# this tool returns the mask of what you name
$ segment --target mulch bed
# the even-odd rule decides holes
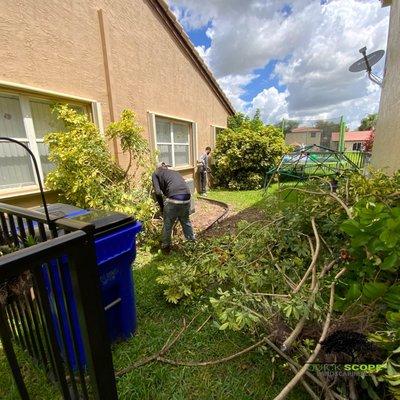
[[[195,213],[191,215],[192,224],[196,233],[202,232],[207,228],[226,211],[222,206],[210,202],[206,200],[197,199],[195,203]]]
[[[251,222],[256,221],[261,219],[265,219],[265,215],[264,211],[259,209],[251,207],[241,211],[230,210],[225,218],[221,221],[213,226],[208,230],[204,233],[204,237],[208,237],[219,236],[226,234],[234,234],[237,230],[237,226],[238,222],[243,221]]]
[[[220,236],[226,234],[235,234],[237,223],[243,220],[251,222],[261,219],[266,216],[262,210],[255,208],[250,208],[240,211],[235,211],[234,209],[230,209],[227,215],[220,221],[209,229],[207,230],[208,227],[224,214],[225,208],[220,205],[201,199],[196,199],[195,206],[195,213],[190,216],[191,221],[196,234],[206,237]],[[174,236],[181,238],[183,238],[182,231],[178,222],[174,229]],[[161,219],[156,222],[160,224],[160,230],[162,224]]]

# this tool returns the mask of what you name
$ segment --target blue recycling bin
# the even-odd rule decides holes
[[[131,266],[136,256],[136,235],[140,232],[142,227],[141,223],[128,216],[119,213],[94,210],[90,211],[58,203],[54,205],[49,205],[49,211],[52,216],[75,219],[94,224],[95,228],[95,249],[103,303],[110,342],[127,339],[136,331],[136,312],[134,288]],[[56,335],[63,356],[68,358],[72,367],[76,369],[78,365],[86,366],[86,361],[82,336],[80,329],[76,301],[74,297],[69,267],[65,258],[53,260],[41,269],[50,302]]]

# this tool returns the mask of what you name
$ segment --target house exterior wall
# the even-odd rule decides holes
[[[400,1],[393,1],[391,6],[389,31],[386,62],[386,71],[381,96],[378,121],[377,123],[376,132],[371,161],[372,165],[377,168],[382,168],[391,173],[400,169],[400,112],[400,38]]]
[[[300,144],[311,145],[315,144],[320,145],[321,141],[321,132],[316,132],[315,131],[316,135],[315,137],[311,137],[311,132],[288,132],[285,137],[285,142],[290,145],[293,144]]]
[[[344,141],[345,151],[350,151],[348,152],[355,151],[353,148],[353,144],[358,143],[364,143],[361,141]],[[334,150],[338,150],[339,144],[340,143],[336,141],[332,141],[332,147]]]
[[[2,61],[0,80],[91,99],[101,103],[103,122],[104,126],[117,117],[124,108],[133,109],[144,129],[144,135],[151,143],[151,128],[149,112],[164,114],[195,122],[197,126],[197,154],[213,141],[211,125],[225,127],[230,113],[215,93],[206,78],[201,74],[193,61],[176,38],[167,27],[148,0],[67,0],[60,3],[42,0],[27,0],[22,3],[14,2],[3,2],[0,12],[2,21],[0,54]],[[110,144],[121,166],[125,167],[128,161],[118,144]],[[190,168],[182,172],[185,177],[193,177],[194,169]],[[103,37],[98,9],[103,10]]]

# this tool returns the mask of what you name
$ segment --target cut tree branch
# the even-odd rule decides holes
[[[114,376],[118,377],[122,376],[131,371],[137,368],[152,362],[157,361],[158,358],[161,357],[170,350],[173,345],[179,340],[182,335],[189,327],[197,317],[201,313],[197,313],[187,325],[185,319],[184,319],[182,328],[177,334],[171,341],[172,333],[167,340],[160,351],[150,356],[138,361],[135,363],[127,367],[116,372]]]
[[[245,354],[266,343],[266,338],[264,338],[259,341],[251,346],[248,347],[236,353],[229,356],[214,360],[197,362],[195,361],[188,361],[174,360],[166,358],[161,356],[157,357],[157,361],[163,362],[169,364],[179,366],[205,366],[214,365],[226,362],[232,360]]]
[[[350,219],[354,218],[349,208],[339,196],[332,192],[327,192],[321,191],[321,192],[302,189],[294,187],[290,187],[292,188],[286,188],[281,190],[293,190],[309,194],[318,195],[326,195],[331,197],[337,201],[342,207],[345,211],[349,218]]]
[[[315,269],[319,254],[320,250],[320,240],[315,221],[314,217],[311,218],[311,223],[316,242],[315,250],[310,246],[312,254],[313,254],[312,259],[310,265],[299,284],[296,287],[293,291],[293,294],[297,293],[301,288],[304,284],[308,277],[311,272]],[[314,288],[316,282],[313,282],[312,289]]]
[[[296,385],[303,376],[308,369],[310,363],[312,363],[318,355],[320,350],[322,346],[321,343],[325,340],[328,330],[330,326],[331,317],[334,303],[335,287],[337,280],[346,272],[346,268],[343,268],[335,277],[331,285],[330,298],[328,311],[320,338],[318,343],[315,348],[313,352],[310,356],[307,361],[294,377],[292,379],[283,389],[278,396],[276,396],[274,400],[281,400],[285,399],[290,392]]]

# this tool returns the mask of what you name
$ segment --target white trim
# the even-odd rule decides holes
[[[171,147],[172,165],[173,166],[175,167],[175,155],[174,136],[173,129],[173,125],[171,122],[169,123],[170,129]],[[159,144],[157,141],[157,145]],[[189,150],[190,152],[190,149]]]
[[[156,147],[156,129],[155,118],[155,114],[150,112],[147,112],[148,117],[149,135],[150,148],[152,153],[153,153],[157,150]]]
[[[42,183],[44,179],[43,174],[40,157],[36,140],[35,132],[31,110],[30,104],[29,97],[23,95],[19,95],[19,99],[25,130],[29,143],[29,147],[33,154],[35,158],[38,165],[39,173],[39,178]],[[36,173],[32,159],[31,158],[31,162],[35,181],[38,186],[38,183]]]
[[[216,145],[216,130],[217,128],[222,129],[227,129],[227,127],[223,127],[218,125],[215,125],[211,124],[211,136],[212,146],[215,147]]]
[[[98,127],[100,133],[103,137],[105,134],[101,105],[101,102],[93,101],[91,104],[93,119],[94,124]]]
[[[198,134],[197,123],[193,122],[192,123],[192,139],[193,143],[192,148],[193,153],[192,154],[192,163],[195,167],[197,164],[199,156],[198,151]]]
[[[193,123],[194,121],[189,119],[175,116],[166,114],[159,113],[151,111],[148,111],[148,113],[153,114],[158,117],[165,117],[163,118],[171,119],[188,123]]]
[[[71,95],[50,90],[47,90],[26,85],[22,84],[0,80],[0,87],[3,87],[11,89],[17,89],[22,90],[25,92],[41,94],[54,97],[76,100],[87,103],[91,103],[96,102],[95,100],[81,97],[79,96]]]

